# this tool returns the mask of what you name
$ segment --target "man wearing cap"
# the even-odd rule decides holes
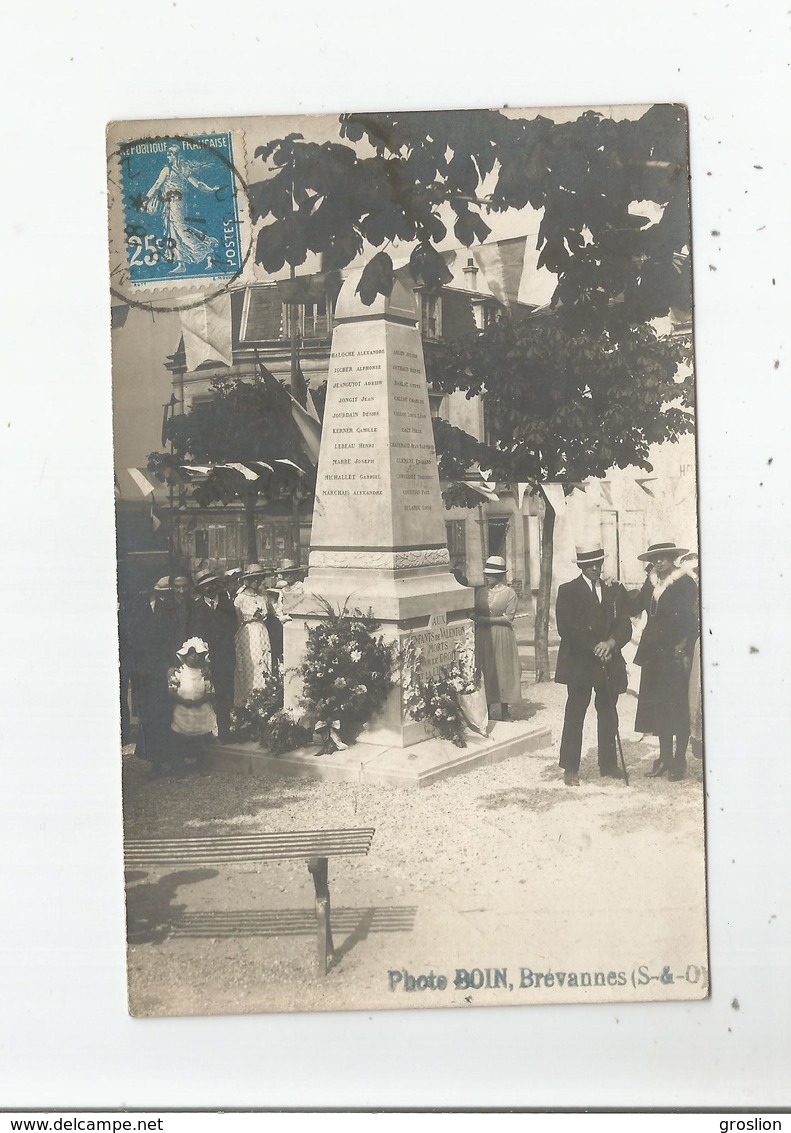
[[[578,548],[576,562],[582,572],[578,578],[558,587],[556,621],[560,642],[555,681],[568,687],[559,761],[566,786],[578,786],[584,720],[593,692],[597,717],[599,771],[602,777],[623,778],[623,773],[618,766],[616,753],[617,699],[627,688],[626,667],[620,650],[631,640],[632,630],[625,590],[618,584],[603,584],[601,578],[604,553],[601,547]]]
[[[211,659],[211,670],[215,696],[214,706],[216,714],[219,740],[224,741],[229,740],[230,726],[230,714],[233,704],[235,656],[236,617],[233,605],[223,585],[223,578],[213,571],[205,569],[197,574],[195,581],[195,613],[194,628],[196,635],[207,642]]]
[[[654,543],[638,558],[647,564],[648,575],[640,591],[629,592],[632,614],[646,613],[647,618],[634,663],[642,668],[634,731],[658,735],[659,755],[648,775],[654,777],[666,774],[673,782],[683,779],[686,773],[686,754],[690,733],[689,688],[691,664],[699,628],[697,583],[691,574],[675,565],[677,560],[688,551],[670,542]]]

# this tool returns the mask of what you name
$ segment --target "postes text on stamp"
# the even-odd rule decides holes
[[[131,285],[139,287],[191,279],[230,279],[239,273],[242,262],[239,211],[236,190],[231,131],[183,137],[158,137],[129,142],[120,148],[126,274]]]

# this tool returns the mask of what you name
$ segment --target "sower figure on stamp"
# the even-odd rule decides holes
[[[556,610],[556,620],[560,643],[555,682],[566,685],[568,690],[559,760],[566,786],[578,786],[584,720],[593,692],[595,697],[598,731],[598,759],[600,776],[623,779],[616,755],[617,699],[627,688],[626,668],[620,649],[630,641],[632,629],[625,593],[620,584],[602,583],[600,576],[605,555],[601,548],[578,550],[576,562],[582,572],[578,578],[559,587]]]

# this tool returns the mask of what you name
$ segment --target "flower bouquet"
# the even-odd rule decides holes
[[[319,755],[342,749],[355,740],[365,724],[383,708],[392,683],[393,669],[393,648],[375,635],[380,625],[369,616],[365,616],[358,610],[349,610],[345,604],[338,612],[326,601],[324,620],[307,630],[307,647],[304,659],[298,670],[304,685],[303,702],[307,711],[317,723],[313,725],[324,741]]]

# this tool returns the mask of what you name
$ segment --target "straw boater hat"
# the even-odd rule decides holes
[[[507,570],[506,562],[504,558],[500,556],[490,556],[486,561],[483,571],[484,574],[505,574]]]
[[[180,657],[185,657],[192,649],[199,655],[208,655],[209,648],[206,642],[202,639],[198,637],[192,637],[183,643],[180,649],[176,650],[176,655]]]
[[[213,571],[208,569],[198,573],[195,580],[195,586],[199,588],[213,582],[219,581],[219,576]]]
[[[268,572],[264,566],[260,563],[250,563],[245,566],[243,574],[244,579],[258,578],[266,576]]]
[[[576,551],[576,557],[575,561],[578,566],[582,567],[595,564],[603,563],[605,556],[603,549],[599,546],[594,548],[585,548],[577,546]]]
[[[670,542],[652,544],[645,553],[638,556],[638,560],[646,562],[653,562],[656,558],[669,557],[675,560],[688,552],[687,548],[676,547],[674,543]]]
[[[298,573],[301,569],[294,559],[285,558],[280,560],[277,571],[280,574]]]

